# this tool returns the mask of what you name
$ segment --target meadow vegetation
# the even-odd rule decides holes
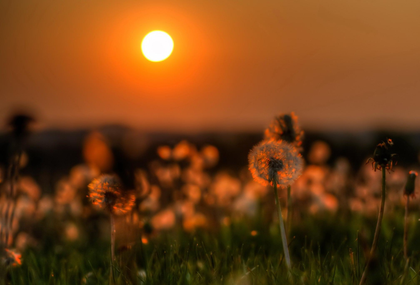
[[[22,170],[30,158],[24,150],[31,118],[23,116],[11,120],[9,163],[2,166],[0,209],[1,240],[0,281],[4,284],[277,284],[420,284],[420,251],[416,191],[419,185],[417,174],[418,164],[410,168],[398,166],[392,140],[385,138],[372,147],[372,158],[355,171],[345,156],[328,163],[331,152],[329,145],[322,141],[315,142],[304,153],[302,145],[304,134],[298,124],[297,117],[292,113],[276,116],[264,133],[264,139],[249,152],[249,165],[243,165],[239,170],[219,167],[220,153],[216,146],[205,144],[197,146],[185,140],[157,147],[146,166],[131,168],[117,160],[112,142],[100,132],[93,132],[86,137],[82,147],[84,163],[74,166],[48,191],[39,185],[42,178],[25,175]]]

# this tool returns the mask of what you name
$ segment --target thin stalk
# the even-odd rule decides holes
[[[111,237],[111,259],[110,266],[111,264],[110,271],[110,284],[114,284],[115,283],[113,273],[113,267],[115,259],[114,251],[115,245],[115,232],[116,234],[115,227],[115,219],[114,214],[111,213],[110,215],[110,219]]]
[[[277,207],[279,218],[279,223],[282,241],[283,248],[286,262],[288,268],[290,269],[291,267],[290,255],[289,254],[287,239],[282,214],[281,207],[278,196],[277,183],[274,178],[273,183],[273,184],[275,195],[275,196]]]
[[[9,192],[6,192],[7,202],[4,220],[5,229],[4,234],[4,245],[7,249],[9,242],[9,238],[11,234],[12,230],[12,226],[15,210],[16,198],[17,198],[15,186],[17,183],[19,173],[19,167],[21,155],[21,152],[18,147],[17,154],[12,156],[12,161],[10,165],[8,173],[9,185]],[[1,235],[3,238],[3,228],[2,226]]]
[[[382,183],[381,204],[380,209],[379,211],[377,223],[375,231],[372,245],[368,259],[363,273],[360,281],[359,285],[363,285],[366,281],[367,275],[371,261],[376,249],[381,229],[381,224],[383,216],[385,203],[386,193],[386,171],[385,167],[382,167]]]
[[[15,187],[16,184],[17,186],[18,181],[20,164],[22,153],[23,152],[19,149],[18,151],[17,158],[14,165],[15,165],[15,170],[13,174],[11,188],[12,202],[11,207],[12,205],[11,214],[9,220],[9,224],[8,228],[11,234],[12,232],[12,226],[16,208],[17,195]],[[9,241],[8,242],[9,234],[6,238],[6,246],[8,245]]]
[[[408,218],[409,200],[409,195],[406,195],[406,203],[405,207],[404,226],[404,236],[403,240],[404,254],[405,259],[408,260]]]
[[[405,264],[403,276],[402,276],[400,284],[403,285],[408,272],[409,260],[409,258],[406,259],[406,264]]]
[[[291,231],[292,213],[292,204],[291,191],[291,187],[289,184],[287,187],[287,210],[286,225],[286,229],[289,236]]]

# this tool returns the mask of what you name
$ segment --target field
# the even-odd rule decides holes
[[[294,238],[291,244],[293,268],[289,278],[283,258],[280,237],[277,227],[267,228],[259,221],[233,224],[229,227],[223,227],[216,235],[201,231],[190,234],[177,230],[161,235],[142,247],[137,244],[128,252],[121,253],[120,262],[115,268],[118,284],[353,284],[357,284],[364,264],[364,253],[370,245],[371,232],[369,226],[374,227],[375,221],[357,215],[342,219],[335,215],[321,215],[317,217],[310,216],[292,231]],[[69,243],[59,242],[52,237],[53,246],[46,240],[43,247],[24,251],[22,267],[13,268],[10,273],[11,284],[107,284],[109,279],[109,240],[93,238],[88,242],[84,241]],[[419,284],[419,246],[415,241],[420,238],[414,226],[418,221],[411,220],[413,234],[410,235],[412,255],[409,266],[405,269],[405,262],[402,252],[402,212],[384,221],[384,230],[380,244],[376,263],[372,273],[372,284]],[[251,230],[257,230],[257,236],[251,236]],[[364,229],[363,235],[357,229]]]
[[[187,141],[177,137],[158,136],[147,141],[126,131],[103,131],[75,135],[51,134],[35,135],[29,138],[21,155],[15,180],[9,180],[4,162],[2,189],[15,188],[13,198],[3,191],[2,201],[2,240],[18,257],[2,252],[2,281],[6,284],[359,284],[369,256],[381,201],[381,170],[373,171],[371,163],[364,164],[381,139],[382,133],[362,144],[354,142],[354,150],[349,150],[352,141],[339,145],[337,141],[309,133],[301,147],[305,165],[300,176],[291,186],[291,195],[288,199],[287,187],[279,186],[279,195],[291,258],[291,270],[286,265],[273,187],[256,182],[247,165],[249,149],[261,139],[260,135],[236,137],[228,136],[191,138]],[[418,215],[418,201],[410,196],[407,221],[408,235],[408,260],[404,255],[403,237],[406,196],[404,192],[409,170],[418,168],[416,153],[405,156],[409,144],[416,140],[395,135],[395,152],[399,152],[400,163],[386,171],[386,204],[377,248],[372,256],[366,284],[420,284]],[[133,197],[133,205],[107,207],[108,200],[95,200],[103,189],[92,182],[102,174],[119,177],[124,200]],[[14,209],[10,229],[7,223],[8,209]],[[124,144],[124,135],[130,135],[130,145]],[[13,141],[5,133],[2,142]]]

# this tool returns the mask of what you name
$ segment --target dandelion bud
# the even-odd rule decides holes
[[[408,175],[407,182],[404,191],[404,195],[408,195],[406,196],[412,195],[414,194],[415,186],[415,180],[418,174],[414,171],[410,171]]]

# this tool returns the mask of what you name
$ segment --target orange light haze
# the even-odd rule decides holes
[[[420,2],[415,0],[370,2],[345,0],[301,1],[250,1],[239,4],[234,1],[153,0],[138,1],[93,0],[85,2],[44,0],[40,1],[0,1],[0,121],[4,121],[13,109],[23,107],[34,110],[45,127],[82,127],[117,123],[152,131],[262,131],[275,113],[294,111],[299,117],[303,128],[360,130],[378,127],[413,130],[420,128],[420,80],[420,39],[417,35],[420,27]],[[144,36],[152,30],[166,31],[175,41],[175,50],[166,60],[156,63],[146,59],[139,48]]]

